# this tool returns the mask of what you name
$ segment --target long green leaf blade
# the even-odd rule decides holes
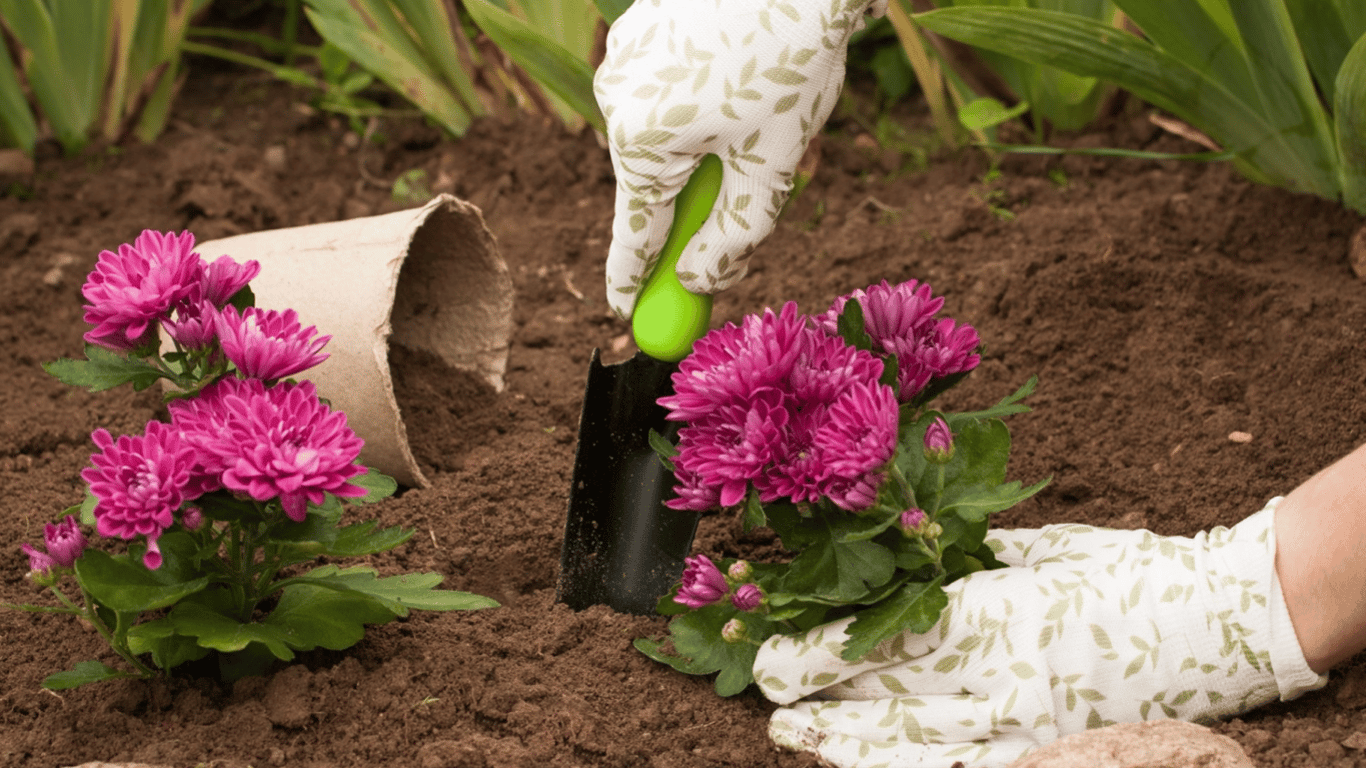
[[[1349,37],[1342,15],[1335,0],[1284,0],[1286,9],[1291,18],[1305,58],[1326,101],[1331,105],[1335,99],[1335,83],[1340,66],[1352,46],[1355,37]]]
[[[1335,105],[1337,144],[1339,152],[1344,205],[1366,216],[1366,34],[1362,34],[1343,61],[1335,83]]]
[[[1284,132],[1292,127],[1270,123],[1257,107],[1239,99],[1219,82],[1191,68],[1152,44],[1088,19],[1030,9],[984,8],[947,8],[921,14],[917,18],[929,29],[966,43],[1003,52],[1034,63],[1058,66],[1076,74],[1108,79],[1210,134],[1277,185],[1337,200],[1339,186],[1320,156],[1301,156],[1301,143],[1288,141]]]
[[[397,18],[384,2],[358,3],[354,6],[345,0],[311,0],[305,10],[310,22],[323,38],[342,50],[354,61],[414,103],[426,114],[439,122],[456,136],[462,136],[472,120],[469,110],[444,83],[439,73],[434,70]],[[362,14],[359,9],[362,5],[366,11]]]
[[[467,0],[466,7],[477,25],[490,38],[536,81],[561,98],[576,112],[584,117],[594,128],[605,133],[605,122],[593,93],[593,72],[586,62],[580,60],[567,50],[520,19],[498,8],[486,0]]]
[[[1282,140],[1300,157],[1315,170],[1315,181],[1306,190],[1335,199],[1340,188],[1337,176],[1338,159],[1332,129],[1317,93],[1302,50],[1283,0],[1239,0],[1229,4],[1247,49],[1253,81],[1259,95],[1261,113],[1281,131]]]
[[[4,138],[7,145],[16,146],[28,153],[32,152],[36,141],[37,133],[36,121],[25,97],[16,71],[13,66],[10,53],[2,37],[0,37],[0,120],[3,124]]]

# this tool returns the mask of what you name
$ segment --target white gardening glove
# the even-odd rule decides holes
[[[813,752],[835,766],[952,766],[957,760],[975,768],[1007,765],[1032,749],[1065,735],[1116,723],[1166,718],[1207,722],[1323,686],[1327,679],[1307,668],[1275,576],[1274,498],[1266,508],[1230,529],[1220,528],[1188,538],[1074,525],[996,532],[989,538],[1000,559],[1016,567],[975,573],[948,586],[949,602],[938,625],[926,634],[894,636],[856,664],[838,658],[848,619],[818,628],[802,636],[774,636],[760,649],[753,673],[765,695],[783,706],[773,714],[769,734],[780,745]]]
[[[821,128],[833,108],[844,76],[848,37],[861,26],[865,12],[884,13],[887,0],[638,0],[611,26],[605,59],[596,72],[595,91],[607,123],[607,136],[618,186],[613,234],[606,270],[608,301],[621,318],[630,318],[640,284],[648,277],[673,221],[673,200],[705,154],[716,153],[724,163],[723,181],[714,214],[691,240],[678,260],[677,273],[683,285],[694,293],[713,293],[731,286],[746,274],[749,252],[770,233],[791,188],[794,172],[810,138]]]

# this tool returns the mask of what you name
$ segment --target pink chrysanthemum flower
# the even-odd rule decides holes
[[[722,406],[711,416],[697,424],[680,430],[680,451],[676,465],[700,477],[701,482],[720,487],[719,499],[722,506],[731,506],[743,500],[749,481],[757,477],[783,450],[791,397],[774,387],[764,387],[753,392],[747,402]]]
[[[837,321],[849,300],[857,299],[863,311],[866,329],[876,352],[896,355],[898,363],[898,392],[901,403],[910,402],[933,380],[972,370],[980,361],[980,357],[973,353],[980,342],[973,327],[946,318],[936,321],[933,316],[943,307],[943,298],[933,296],[929,285],[912,280],[893,286],[885,281],[839,298],[827,312],[814,320],[827,335],[838,336]]]
[[[826,407],[817,405],[805,409],[792,415],[783,452],[764,473],[753,481],[762,503],[769,503],[785,497],[799,503],[818,501],[822,494],[822,483],[830,474],[824,458],[814,446],[815,434],[825,416]]]
[[[803,349],[809,334],[806,316],[799,314],[795,302],[788,302],[778,314],[767,308],[762,315],[748,315],[739,327],[729,324],[710,332],[695,343],[693,353],[680,363],[679,370],[672,378],[675,394],[659,399],[659,404],[669,409],[669,420],[694,421],[704,417],[721,406],[741,401],[757,388],[774,386],[785,380]]]
[[[888,340],[921,335],[932,323],[934,315],[941,310],[944,302],[943,297],[934,297],[930,285],[911,280],[893,286],[885,280],[878,284],[854,291],[837,299],[827,312],[816,318],[817,324],[829,335],[838,335],[837,322],[849,300],[857,299],[863,311],[866,331],[876,344],[883,344]]]
[[[260,273],[260,264],[255,259],[240,264],[228,256],[224,255],[205,265],[202,283],[204,299],[210,302],[216,307],[222,307],[239,291]]]
[[[317,365],[329,356],[319,352],[332,336],[314,336],[317,329],[313,326],[302,328],[293,309],[280,312],[250,307],[240,313],[233,306],[225,306],[218,315],[216,326],[222,351],[243,377],[270,381],[287,377]]]
[[[220,451],[218,447],[228,433],[230,421],[234,418],[233,412],[224,402],[229,395],[245,399],[260,389],[260,382],[243,380],[233,376],[227,376],[201,390],[195,397],[173,400],[167,406],[171,416],[171,423],[181,434],[186,443],[194,447],[193,465],[187,486],[189,497],[193,498],[222,488],[222,474],[228,467],[230,452]]]
[[[707,556],[699,555],[685,558],[685,570],[681,580],[681,586],[674,598],[675,602],[693,609],[701,608],[721,600],[730,591],[723,574]]]
[[[117,252],[102,251],[81,292],[86,300],[84,320],[94,326],[84,337],[88,342],[119,351],[133,350],[151,343],[155,337],[156,322],[177,302],[185,298],[200,281],[204,270],[202,260],[193,252],[194,236],[190,233],[162,233],[146,230],[131,244],[121,245]]]
[[[822,424],[817,428],[812,442],[813,448],[825,458],[825,465],[835,475],[847,478],[855,478],[876,470],[888,461],[896,449],[899,408],[890,386],[864,381],[851,386],[828,410]]]
[[[186,491],[194,458],[194,449],[182,441],[180,434],[169,425],[150,421],[143,436],[120,436],[116,442],[105,429],[97,429],[91,438],[102,451],[91,456],[93,466],[82,471],[81,475],[98,501],[94,511],[99,535],[129,540],[141,535],[146,538],[148,547],[143,563],[150,569],[159,568],[162,560],[156,540],[173,522],[173,514],[186,499]]]
[[[188,297],[176,303],[172,310],[162,317],[161,324],[173,340],[185,350],[200,349],[211,344],[216,337],[216,327],[215,323],[218,312],[216,306],[211,302],[199,297],[199,291],[194,291]]]
[[[680,467],[675,467],[676,484],[673,489],[676,497],[665,501],[665,505],[671,509],[702,512],[720,506],[720,492],[717,486],[704,483],[698,476]]]
[[[364,496],[367,490],[347,482],[365,469],[355,463],[364,442],[348,427],[345,414],[330,409],[318,399],[313,383],[285,384],[268,388],[257,380],[241,381],[215,393],[217,403],[215,412],[194,414],[200,425],[221,423],[226,428],[214,435],[197,428],[186,436],[204,455],[203,464],[210,471],[222,466],[220,478],[223,487],[261,501],[279,498],[286,514],[295,522],[305,519],[308,502],[321,505],[327,492],[342,497]]]
[[[813,331],[811,340],[792,369],[791,380],[793,392],[799,403],[827,405],[834,402],[852,383],[877,381],[882,374],[884,365],[881,360],[871,353],[848,345],[839,336],[827,337]]]

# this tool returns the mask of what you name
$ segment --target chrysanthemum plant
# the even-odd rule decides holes
[[[82,475],[88,486],[87,498],[45,531],[46,552],[25,543],[32,580],[51,589],[56,604],[9,606],[29,611],[74,614],[95,629],[122,662],[85,661],[43,680],[51,690],[114,678],[151,676],[215,653],[225,679],[262,672],[277,660],[290,661],[299,650],[348,648],[362,639],[366,625],[383,624],[412,610],[464,610],[497,606],[490,598],[437,588],[441,574],[421,573],[381,577],[372,566],[309,565],[315,560],[360,557],[387,551],[405,542],[414,532],[369,521],[342,523],[348,507],[391,496],[397,483],[357,462],[363,442],[317,393],[312,383],[289,379],[326,359],[321,349],[330,338],[300,325],[295,312],[257,309],[248,283],[261,269],[253,260],[241,265],[226,255],[207,263],[195,252],[193,235],[145,231],[133,244],[102,252],[85,285],[86,360],[59,360],[44,367],[63,382],[97,391],[128,383],[139,390],[169,379],[169,423],[150,421],[143,434],[114,437],[102,428],[91,434],[97,450]],[[90,546],[80,526],[91,526],[105,546]],[[167,332],[174,350],[162,352],[158,328]]]
[[[971,326],[936,316],[944,303],[927,285],[911,281],[894,286],[884,282],[839,298],[826,313],[808,318],[792,303],[717,329],[698,341],[673,378],[675,393],[660,400],[672,419],[683,423],[676,446],[654,434],[653,445],[677,478],[673,509],[701,511],[720,509],[740,514],[745,530],[768,525],[795,556],[783,564],[690,556],[681,583],[659,602],[659,612],[673,616],[666,639],[638,639],[634,645],[648,656],[689,674],[719,673],[714,684],[719,695],[735,695],[753,682],[752,666],[759,645],[772,634],[793,634],[854,613],[842,657],[856,661],[899,632],[930,630],[948,602],[943,587],[970,572],[1001,566],[984,542],[990,514],[1008,508],[1038,492],[1049,480],[1026,487],[1005,479],[1011,437],[1001,417],[1030,410],[1019,402],[1034,389],[1035,379],[984,412],[946,413],[930,407],[933,399],[963,379],[979,362],[979,336]]]

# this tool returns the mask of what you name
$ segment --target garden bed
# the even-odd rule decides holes
[[[99,250],[132,240],[142,229],[193,230],[201,242],[234,233],[349,218],[396,209],[387,184],[407,169],[423,168],[432,190],[452,192],[480,206],[512,272],[517,304],[506,391],[497,393],[416,353],[394,349],[395,376],[415,453],[434,484],[364,510],[419,531],[407,545],[372,562],[384,572],[432,570],[447,574],[446,586],[489,595],[505,607],[476,613],[418,614],[376,629],[349,652],[306,652],[294,666],[228,687],[188,675],[151,683],[120,681],[54,694],[39,688],[43,676],[105,652],[98,637],[65,618],[0,611],[0,765],[35,768],[104,760],[174,765],[257,766],[799,766],[815,761],[773,748],[765,734],[771,706],[756,694],[718,700],[707,680],[681,676],[632,650],[632,639],[662,631],[664,620],[594,609],[576,614],[553,602],[561,536],[588,357],[599,346],[608,362],[628,357],[627,327],[607,313],[602,274],[615,190],[607,155],[589,134],[574,137],[534,120],[481,122],[459,143],[416,125],[394,128],[383,144],[364,144],[339,121],[298,108],[296,92],[258,76],[222,73],[191,78],[166,135],[157,144],[71,159],[40,157],[30,199],[0,197],[0,359],[0,543],[0,602],[45,600],[29,580],[19,542],[40,540],[42,525],[81,497],[91,429],[135,433],[162,409],[154,392],[76,392],[43,373],[39,363],[81,351],[81,285]],[[1249,184],[1224,166],[1094,159],[1007,158],[993,180],[979,152],[940,154],[922,171],[914,148],[877,149],[850,120],[834,121],[817,175],[754,259],[750,278],[716,301],[716,323],[791,299],[816,312],[837,295],[879,280],[922,279],[947,296],[946,312],[978,327],[987,348],[980,368],[946,399],[952,408],[991,404],[1037,373],[1036,412],[1012,418],[1015,479],[1055,478],[1043,493],[996,519],[1004,527],[1076,521],[1178,535],[1236,522],[1366,439],[1366,284],[1352,277],[1345,254],[1361,218],[1325,201]],[[1242,742],[1259,766],[1356,765],[1366,730],[1366,659],[1335,672],[1328,688],[1218,728]],[[713,555],[774,555],[770,540],[715,515],[704,520],[696,546]],[[1134,114],[1076,142],[1189,151]]]

